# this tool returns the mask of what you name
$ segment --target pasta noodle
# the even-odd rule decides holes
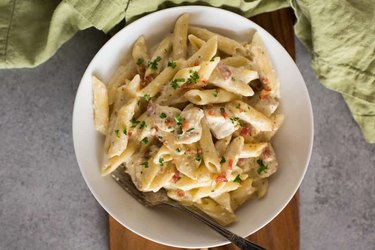
[[[189,25],[189,14],[183,14],[176,21],[172,35],[167,35],[149,55],[146,40],[142,35],[135,41],[131,53],[131,59],[125,64],[119,66],[106,85],[94,76],[92,80],[94,124],[97,131],[105,135],[104,150],[106,158],[101,170],[103,176],[108,175],[121,165],[122,170],[127,172],[138,189],[144,192],[156,192],[165,188],[169,197],[186,205],[193,205],[223,225],[228,225],[236,220],[235,211],[238,207],[251,198],[261,198],[266,195],[269,183],[269,177],[279,169],[275,152],[270,141],[282,124],[284,116],[278,112],[279,100],[279,81],[257,32],[251,42],[243,46],[241,42],[205,29]]]

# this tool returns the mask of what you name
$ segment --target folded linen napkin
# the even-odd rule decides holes
[[[34,67],[44,62],[54,54],[58,48],[73,36],[76,32],[93,26],[105,32],[110,31],[116,24],[125,19],[128,23],[145,14],[163,8],[179,5],[195,4],[210,5],[227,9],[248,17],[264,12],[270,11],[289,6],[293,8],[297,17],[295,28],[296,35],[312,53],[312,66],[321,82],[327,87],[342,94],[367,141],[375,144],[375,6],[375,2],[363,0],[265,0],[208,0],[204,1],[188,0],[90,0],[35,0],[31,1],[9,0],[2,0],[0,4],[0,68],[11,68]]]

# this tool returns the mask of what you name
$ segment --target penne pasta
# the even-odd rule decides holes
[[[278,164],[275,152],[270,141],[282,124],[284,117],[277,109],[279,105],[279,82],[259,35],[255,34],[250,44],[243,45],[237,41],[206,29],[189,25],[189,14],[183,14],[176,21],[173,34],[167,34],[149,53],[145,37],[141,36],[136,40],[128,57],[132,58],[124,65],[120,65],[106,85],[94,76],[92,85],[93,95],[94,125],[98,131],[106,136],[104,143],[105,160],[100,171],[103,176],[108,175],[120,166],[131,178],[137,188],[144,192],[157,192],[164,188],[170,198],[189,206],[193,205],[221,224],[227,225],[235,221],[234,210],[253,196],[260,198],[266,194],[268,187],[268,178],[278,170]]]

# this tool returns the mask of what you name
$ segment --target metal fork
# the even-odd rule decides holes
[[[176,208],[191,215],[207,225],[226,238],[231,242],[243,250],[265,250],[265,249],[233,233],[217,223],[211,219],[205,216],[200,212],[193,206],[184,206],[168,197],[165,190],[163,189],[155,193],[153,192],[142,192],[137,189],[133,183],[129,175],[126,173],[122,167],[120,167],[112,173],[112,176],[121,187],[140,203],[147,207],[152,207],[160,205],[165,205]]]

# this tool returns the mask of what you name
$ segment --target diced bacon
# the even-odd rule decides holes
[[[147,114],[150,116],[155,114],[156,106],[151,100],[149,103],[148,101],[147,110]]]
[[[231,170],[233,169],[233,159],[230,159],[228,162],[228,169]]]
[[[169,127],[175,126],[174,125],[174,121],[169,118],[168,117],[165,121],[165,124]]]
[[[218,68],[220,73],[224,80],[226,80],[230,78],[232,74],[232,73],[229,68],[225,65],[219,62],[217,65],[217,69]]]
[[[186,123],[183,123],[182,128],[183,131],[187,131],[190,127],[189,123],[188,122],[184,122]]]
[[[153,74],[149,74],[151,75],[146,76],[144,80],[145,80],[145,84],[147,85],[149,83],[154,79],[154,75]]]
[[[229,115],[225,112],[221,112],[221,115],[226,119],[230,118],[229,117]]]
[[[240,136],[241,136],[245,137],[251,133],[251,128],[250,126],[246,126],[242,128],[240,132]]]
[[[176,183],[181,177],[180,176],[180,172],[177,170],[176,170],[172,178],[172,182]]]
[[[185,192],[183,190],[179,189],[176,191],[178,197],[183,198],[185,196]]]
[[[130,130],[127,134],[129,139],[130,137],[131,139],[132,133]]]
[[[210,115],[215,115],[215,110],[209,110],[208,113]]]
[[[270,149],[268,148],[270,147],[266,147],[262,154],[262,158],[265,159],[267,159],[271,157],[272,153]]]
[[[215,180],[216,180],[217,183],[226,182],[228,182],[227,177],[226,179],[226,174],[227,173],[223,172],[221,174],[217,176]]]

